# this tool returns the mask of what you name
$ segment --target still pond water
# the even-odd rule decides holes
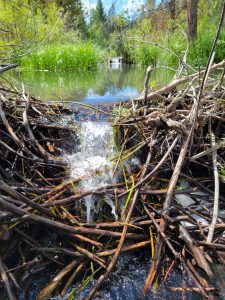
[[[34,71],[13,72],[13,83],[20,90],[23,84],[26,91],[46,101],[52,100],[81,101],[86,104],[90,104],[111,103],[129,99],[130,97],[134,98],[138,96],[143,89],[143,85],[145,76],[145,69],[136,66],[124,65],[100,65],[97,71],[92,72],[88,71],[78,72],[79,71],[62,72]],[[152,71],[151,75],[150,84],[153,89],[164,85],[172,79],[174,72],[163,68],[157,68]]]

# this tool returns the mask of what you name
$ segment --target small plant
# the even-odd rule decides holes
[[[222,166],[221,167],[219,170],[219,175],[222,181],[225,182],[225,164]]]

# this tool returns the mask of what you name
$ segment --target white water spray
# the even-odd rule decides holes
[[[113,166],[110,160],[114,152],[112,127],[110,125],[88,121],[81,123],[79,138],[80,143],[78,152],[66,157],[71,166],[71,177],[76,178],[82,176],[86,177],[80,183],[81,189],[86,190],[94,189],[112,183],[113,179],[112,178]],[[95,196],[89,195],[84,198],[84,203],[86,207],[86,211],[87,221],[90,222],[93,220],[93,215],[98,212],[101,207],[102,206],[95,202],[97,201]],[[108,195],[104,200],[104,202],[111,206],[111,212],[117,220],[117,216],[115,210],[115,205]]]

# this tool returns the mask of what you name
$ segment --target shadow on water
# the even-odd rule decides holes
[[[115,66],[105,65],[100,65],[98,69],[94,72],[86,71],[53,72],[39,71],[34,72],[28,71],[13,72],[13,76],[17,87],[19,90],[24,85],[26,91],[44,100],[54,100],[81,101],[86,104],[107,103],[116,102],[122,100],[126,100],[130,97],[136,97],[142,92],[145,75],[145,69],[137,66],[129,65],[119,65]],[[150,82],[150,85],[154,88],[165,85],[167,83],[172,79],[174,72],[167,69],[159,68],[152,71]]]

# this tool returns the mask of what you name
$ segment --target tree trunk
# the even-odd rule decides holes
[[[197,37],[197,12],[198,0],[186,0],[187,8],[187,35],[189,42]]]
[[[175,20],[176,7],[176,3],[175,0],[170,0],[169,2],[169,6],[170,18],[173,20]]]

